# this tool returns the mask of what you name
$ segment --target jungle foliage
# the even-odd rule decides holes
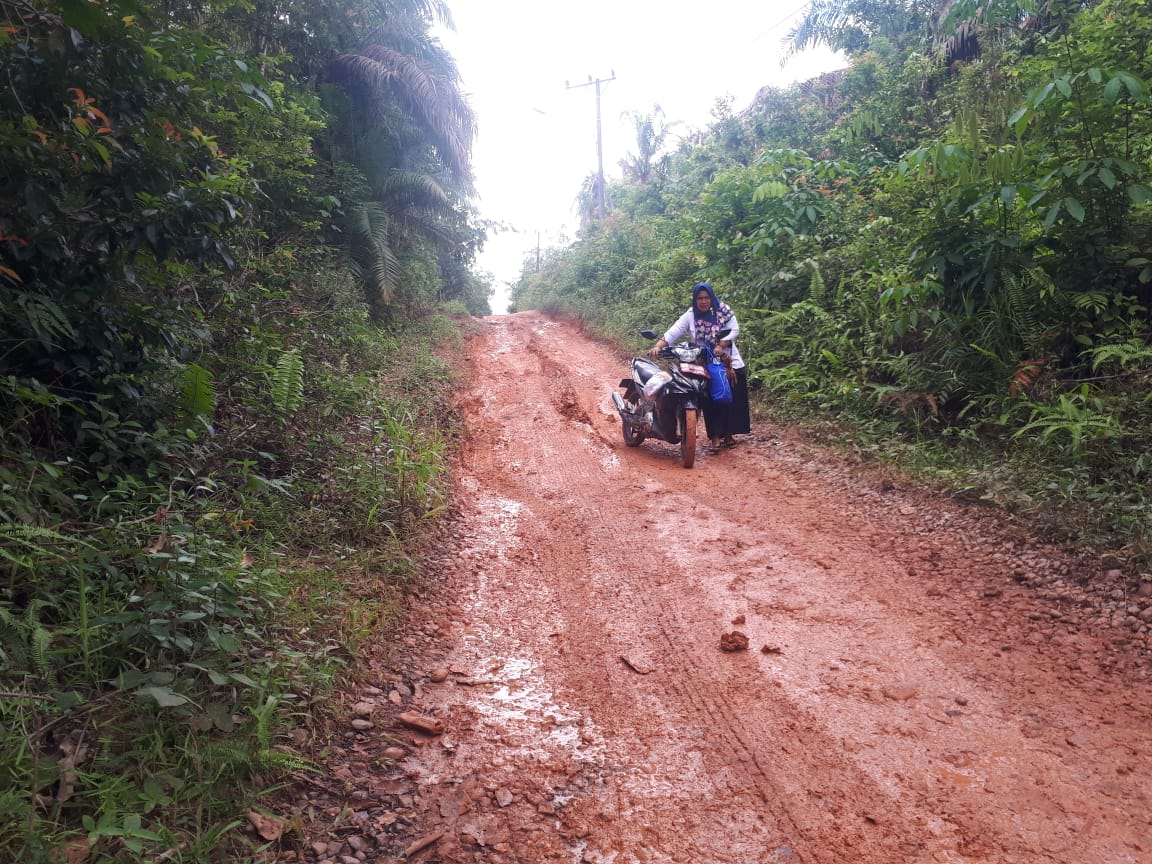
[[[524,267],[513,304],[575,315],[626,338],[642,327],[662,328],[690,303],[690,285],[705,278],[737,309],[752,377],[773,409],[855,430],[862,454],[921,464],[963,495],[1021,509],[1129,553],[1136,564],[1147,566],[1152,528],[1148,483],[1152,469],[1152,346],[1148,319],[1152,290],[1152,105],[1150,98],[1152,12],[1144,0],[1006,0],[925,4],[906,0],[814,1],[784,47],[790,50],[823,43],[846,53],[845,68],[786,90],[766,89],[740,114],[718,103],[709,129],[654,154],[645,138],[610,192],[614,212],[585,228],[572,246],[548,250],[542,268]]]
[[[274,840],[248,823],[277,784],[311,765],[287,735],[323,746],[322,698],[368,632],[385,628],[412,576],[411,552],[429,521],[445,504],[444,453],[451,443],[445,366],[433,353],[457,328],[438,308],[486,313],[489,289],[470,270],[486,230],[471,208],[472,120],[454,64],[430,31],[447,9],[423,0],[150,3],[145,0],[0,0],[0,363],[0,861],[236,861],[257,859]]]

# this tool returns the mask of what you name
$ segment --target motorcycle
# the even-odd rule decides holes
[[[646,357],[634,357],[631,363],[631,378],[619,381],[624,394],[613,392],[611,396],[620,416],[625,446],[636,447],[649,437],[680,445],[680,461],[684,468],[694,467],[698,417],[703,402],[709,398],[709,376],[707,365],[713,356],[708,348],[681,344],[662,348],[659,357],[667,361],[667,370]],[[651,341],[660,338],[656,331],[644,330],[640,334]],[[720,330],[719,338],[724,338],[730,331]]]

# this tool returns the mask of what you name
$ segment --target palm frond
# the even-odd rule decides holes
[[[347,225],[347,232],[354,246],[370,246],[375,244],[381,236],[386,236],[389,228],[389,214],[381,203],[369,200],[349,209]]]
[[[420,172],[393,170],[386,173],[376,184],[375,192],[380,201],[401,203],[408,206],[440,207],[451,211],[452,199],[442,183],[430,175]]]
[[[186,417],[210,417],[215,410],[217,395],[212,373],[208,370],[194,363],[185,366],[180,406]]]
[[[395,248],[394,234],[397,230],[397,218],[378,202],[365,202],[350,213],[349,230],[354,275],[361,284],[367,302],[377,313],[394,300],[402,280],[403,269]]]
[[[38,526],[19,524],[0,525],[0,559],[8,562],[13,565],[31,568],[55,560],[63,560],[63,554],[54,550],[53,546],[72,546],[76,545],[93,548],[90,544],[78,538],[64,535],[52,529]]]
[[[454,20],[450,9],[444,0],[403,0],[399,3],[394,0],[374,0],[373,9],[376,16],[382,21],[387,22],[406,17],[416,17],[421,20],[438,23],[450,30],[455,31]]]
[[[456,236],[444,218],[446,211],[441,208],[410,208],[397,215],[395,236],[411,239],[422,238],[438,248],[456,242]]]
[[[332,62],[332,70],[339,82],[365,93],[369,104],[379,109],[378,101],[389,95],[400,102],[405,111],[420,123],[444,165],[460,181],[468,185],[471,181],[470,155],[474,131],[474,113],[452,79],[435,71],[424,61],[386,45],[371,44],[365,46],[360,53],[339,55]]]
[[[782,66],[805,50],[822,45],[833,47],[833,34],[847,26],[849,18],[842,5],[834,0],[814,0],[806,8],[798,24],[789,31],[782,41],[784,52],[781,63]]]
[[[379,303],[386,305],[392,302],[396,298],[401,284],[403,273],[403,267],[392,246],[387,244],[379,244],[374,250],[374,254],[368,274],[370,278],[368,282],[368,286]]]
[[[17,296],[17,304],[21,310],[33,336],[45,346],[55,346],[74,337],[75,331],[64,310],[51,298],[31,293],[23,293]]]

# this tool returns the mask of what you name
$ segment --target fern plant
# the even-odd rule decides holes
[[[1091,395],[1087,383],[1071,393],[1060,394],[1055,405],[1037,405],[1033,407],[1030,420],[1013,435],[1014,439],[1034,434],[1042,444],[1066,442],[1072,456],[1077,460],[1096,444],[1119,440],[1127,432],[1113,414],[1109,413],[1102,399]]]
[[[803,262],[811,271],[809,291],[809,297],[812,302],[820,306],[825,306],[827,299],[827,291],[825,282],[818,263],[813,259],[809,258]]]
[[[60,554],[52,550],[50,546],[57,543],[87,545],[75,538],[68,537],[48,528],[21,524],[0,525],[0,558],[17,567],[30,567],[39,562],[62,558]]]
[[[1052,288],[1049,279],[1047,287],[1043,283],[1037,284],[1034,274],[1031,279],[1009,274],[1004,280],[1004,292],[1009,314],[1005,317],[1014,327],[1019,337],[1030,354],[1036,355],[1043,350],[1043,339],[1046,329],[1042,323],[1039,311],[1042,306],[1045,287]]]
[[[277,413],[282,419],[290,417],[301,406],[303,399],[304,364],[297,351],[285,351],[280,355],[273,372],[271,383],[271,402]]]
[[[64,310],[50,298],[37,294],[25,293],[18,296],[17,303],[21,310],[31,332],[37,340],[47,347],[55,347],[61,342],[73,338],[75,331]]]
[[[209,418],[215,410],[217,395],[212,372],[197,364],[191,363],[185,367],[180,406],[181,411],[186,418]]]
[[[28,604],[22,617],[18,617],[4,606],[0,606],[0,657],[5,661],[3,665],[9,673],[34,673],[52,688],[57,686],[56,676],[50,657],[52,634],[39,620],[39,610],[48,605],[45,601],[36,600]]]
[[[1129,368],[1146,369],[1152,366],[1152,348],[1142,340],[1134,338],[1118,343],[1101,345],[1094,348],[1089,352],[1092,359],[1092,370],[1098,370],[1101,366],[1113,364],[1122,368]]]

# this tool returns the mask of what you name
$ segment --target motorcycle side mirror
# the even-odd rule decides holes
[[[731,332],[731,328],[726,328],[719,331],[717,335],[719,339],[723,339],[727,337]]]
[[[640,330],[640,335],[650,340],[658,339],[658,334],[652,330]]]

